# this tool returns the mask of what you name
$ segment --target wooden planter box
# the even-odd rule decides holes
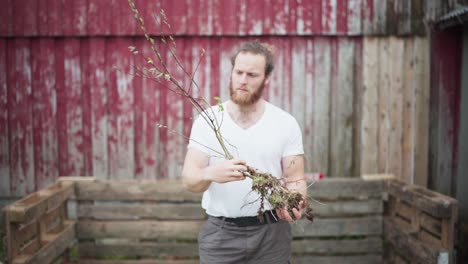
[[[103,181],[82,177],[62,177],[52,186],[28,196],[4,209],[7,239],[7,263],[176,263],[180,264],[198,263],[197,233],[206,216],[200,205],[201,195],[184,191],[178,181]],[[313,205],[318,216],[313,223],[306,220],[301,220],[292,225],[294,237],[293,244],[293,263],[454,263],[454,230],[457,217],[457,204],[456,200],[422,188],[393,180],[385,181],[368,181],[352,178],[319,180],[309,188],[310,195],[319,202]]]

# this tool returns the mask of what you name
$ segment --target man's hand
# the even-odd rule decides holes
[[[219,183],[224,183],[234,181],[244,180],[245,176],[243,172],[247,171],[246,162],[242,160],[238,159],[234,159],[232,160],[226,160],[209,166],[204,169],[203,180]]]
[[[290,222],[290,223],[300,219],[302,217],[303,211],[306,206],[304,201],[301,201],[299,204],[298,208],[292,208],[292,213],[295,215],[291,216],[290,214],[287,207],[280,208],[276,209],[276,212],[279,218],[286,221]]]

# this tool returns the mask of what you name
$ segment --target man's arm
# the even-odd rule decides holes
[[[305,198],[307,194],[307,184],[305,179],[304,170],[304,159],[303,155],[294,155],[282,158],[283,178],[285,179],[288,190],[301,193]],[[292,223],[294,220],[288,212],[287,208],[277,209],[279,217]],[[302,216],[302,212],[305,207],[305,201],[301,201],[298,208],[293,208],[292,210],[296,219],[300,219]]]
[[[244,161],[237,159],[222,161],[214,165],[209,165],[209,156],[203,152],[194,148],[189,148],[186,155],[182,172],[182,178],[184,187],[188,190],[194,192],[204,192],[210,186],[211,182],[223,183],[246,179],[242,172],[247,170]]]

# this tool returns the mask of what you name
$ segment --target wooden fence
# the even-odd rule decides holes
[[[6,208],[8,242],[8,263],[49,263],[58,257],[68,257],[67,248],[76,241],[73,247],[75,258],[67,261],[77,263],[175,263],[179,264],[198,263],[197,233],[206,217],[199,203],[202,195],[184,191],[179,181],[103,181],[92,178],[65,177],[53,186],[25,198]],[[315,221],[301,220],[293,225],[293,263],[383,263],[453,263],[454,231],[457,214],[457,205],[455,200],[425,189],[395,181],[366,181],[359,179],[338,178],[318,181],[309,188],[309,194],[320,203],[313,203],[317,217]],[[68,213],[77,222],[68,221],[64,212],[68,200]]]

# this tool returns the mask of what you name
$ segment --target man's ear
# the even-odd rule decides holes
[[[267,86],[269,84],[270,78],[269,76],[265,78],[265,86]]]

